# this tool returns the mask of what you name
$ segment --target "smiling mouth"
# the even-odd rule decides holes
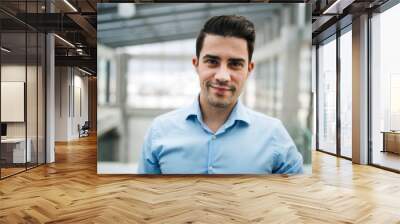
[[[222,87],[218,87],[212,86],[211,87],[219,91],[231,91],[231,89]]]
[[[218,86],[211,84],[210,83],[209,87],[213,88],[219,91],[233,91],[234,89],[235,88],[224,86]]]
[[[213,91],[216,96],[219,97],[228,97],[226,96],[231,94],[229,94],[230,90],[233,94],[233,90],[232,88],[216,86],[210,85],[210,87],[215,91]]]

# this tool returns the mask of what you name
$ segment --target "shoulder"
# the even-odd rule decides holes
[[[270,140],[275,139],[273,140],[287,139],[288,134],[286,129],[281,120],[277,118],[270,116],[266,115],[266,114],[249,109],[248,108],[248,113],[250,121],[250,126],[252,130],[257,132],[261,134],[265,137]]]
[[[156,129],[156,130],[160,131],[167,128],[171,128],[176,125],[179,125],[186,118],[187,114],[187,109],[188,108],[184,107],[182,108],[176,109],[160,115],[155,118],[154,119],[152,123],[152,129]]]
[[[247,110],[247,112],[251,120],[252,124],[260,125],[260,126],[264,127],[268,127],[269,129],[272,127],[281,127],[282,125],[282,123],[278,118],[272,117],[260,112],[252,110],[253,109],[246,108]]]

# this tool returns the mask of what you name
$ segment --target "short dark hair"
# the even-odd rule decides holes
[[[206,34],[211,34],[223,36],[236,37],[240,38],[245,39],[247,43],[247,47],[248,51],[249,61],[251,61],[254,49],[255,35],[255,28],[253,23],[242,16],[232,15],[223,15],[219,16],[215,16],[211,18],[205,23],[198,36],[196,42],[196,55],[199,59],[200,52],[203,46],[203,44]]]

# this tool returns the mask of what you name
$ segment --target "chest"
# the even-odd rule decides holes
[[[260,133],[252,133],[251,130],[240,129],[238,130],[231,130],[225,133],[218,135],[213,135],[203,131],[195,132],[175,131],[168,134],[159,139],[157,143],[157,155],[160,167],[163,173],[262,173],[269,173],[273,162],[274,154],[268,139]]]

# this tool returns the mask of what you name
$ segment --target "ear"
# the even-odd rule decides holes
[[[253,70],[255,66],[254,62],[250,62],[248,66],[248,75],[250,75]]]
[[[197,57],[195,55],[192,59],[192,63],[195,68],[196,72],[198,72],[198,68],[199,62]]]

